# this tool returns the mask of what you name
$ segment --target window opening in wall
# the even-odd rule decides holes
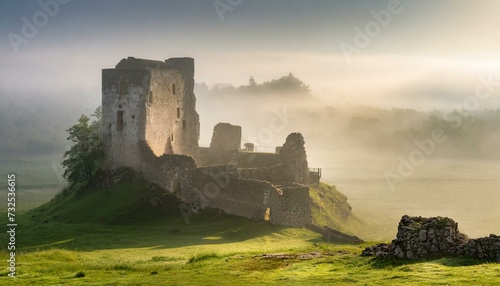
[[[119,95],[123,95],[126,94],[127,90],[126,92],[127,85],[126,87],[126,82],[124,80],[120,80],[118,84],[119,94]]]
[[[150,91],[149,92],[148,100],[149,104],[152,104],[153,102],[153,93],[154,92]]]
[[[172,85],[172,92],[175,96],[176,92],[176,87],[174,82]]]
[[[133,121],[135,119],[135,115],[133,115],[131,117]]]
[[[264,219],[265,221],[269,221],[270,219],[271,211],[269,207],[266,209],[266,211],[264,217]]]
[[[182,129],[185,130],[186,130],[186,120],[183,120],[182,123]]]
[[[174,140],[174,136],[172,132],[171,137],[171,142],[175,141]]]
[[[124,112],[123,110],[119,110],[118,112],[117,110],[117,130],[121,131],[122,130],[123,130],[124,123],[123,118]]]
[[[177,110],[177,118],[180,118],[180,107],[178,107]]]

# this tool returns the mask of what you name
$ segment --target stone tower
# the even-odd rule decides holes
[[[199,130],[199,117],[195,109],[196,101],[193,91],[194,85],[194,58],[173,58],[163,61],[156,61],[140,59],[131,57],[121,60],[114,69],[102,69],[102,76],[103,142],[107,159],[105,163],[107,167],[127,166],[139,170],[141,162],[138,142],[145,141],[157,157],[165,154],[181,154],[195,156],[198,150]]]
[[[286,141],[282,148],[281,147],[279,153],[286,178],[286,181],[300,183],[305,185],[309,185],[310,177],[307,159],[306,151],[304,146],[305,144],[302,134],[298,133],[291,133],[286,139]]]

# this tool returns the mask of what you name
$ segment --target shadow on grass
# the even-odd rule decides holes
[[[207,215],[200,214],[192,218],[190,224],[186,224],[182,218],[170,216],[160,220],[145,222],[144,224],[116,225],[92,223],[41,222],[28,222],[23,219],[24,223],[20,223],[16,234],[17,238],[17,245],[20,251],[29,252],[55,248],[60,249],[87,251],[122,248],[140,248],[163,249],[173,248],[196,245],[208,245],[240,242],[276,233],[283,235],[287,227],[272,225],[267,222],[252,220],[224,214],[215,214],[211,213]],[[0,234],[0,239],[4,238],[5,234]]]
[[[18,225],[16,232],[16,249],[29,252],[53,248],[86,251],[111,249],[138,248],[165,249],[196,245],[210,245],[240,242],[276,234],[276,238],[299,234],[312,243],[325,241],[315,239],[320,236],[306,230],[291,230],[287,227],[273,225],[268,222],[252,220],[222,213],[218,210],[206,209],[189,216],[189,224],[185,221],[179,207],[182,203],[174,196],[168,194],[141,181],[124,180],[112,186],[104,188],[92,187],[88,188],[80,187],[69,189],[53,198],[49,203],[29,211],[16,218]],[[7,232],[0,233],[0,241],[7,240]],[[5,245],[0,245],[0,249],[4,249]]]
[[[478,265],[488,263],[488,261],[484,260],[476,259],[461,257],[443,257],[439,258],[419,259],[412,260],[406,259],[389,258],[385,259],[377,258],[372,258],[370,263],[373,268],[379,269],[383,269],[416,264],[429,262],[451,267],[461,267]]]

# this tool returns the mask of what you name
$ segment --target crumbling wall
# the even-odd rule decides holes
[[[237,161],[239,168],[255,168],[270,167],[275,166],[281,163],[280,158],[278,154],[272,153],[254,153],[240,152],[234,156],[233,161]]]
[[[194,191],[197,195],[196,196],[198,201],[196,202],[200,208],[213,207],[213,200],[218,198],[221,194],[221,191],[229,187],[230,183],[238,178],[238,174],[234,165],[213,165],[211,166],[200,167],[196,170],[195,177],[195,182]]]
[[[239,168],[238,171],[241,177],[251,179],[255,179],[259,180],[268,181],[275,184],[286,182],[287,176],[284,172],[282,165],[276,165],[271,167],[251,168]]]
[[[200,166],[223,165],[237,165],[238,163],[234,159],[239,150],[215,150],[211,148],[202,147],[198,149],[196,157],[197,164]]]
[[[433,218],[427,218],[417,217],[411,218],[405,215],[399,223],[397,237],[393,242],[394,246],[394,254],[399,258],[422,258],[428,256],[441,256],[444,254],[451,253],[456,251],[456,246],[460,244],[465,238],[458,230],[458,224],[451,219],[439,217]]]
[[[249,218],[263,220],[268,209],[270,210],[270,222],[274,224],[298,227],[304,227],[312,222],[311,211],[311,200],[309,196],[309,187],[298,184],[292,184],[285,186],[277,186],[267,181],[255,179],[240,178],[240,170],[233,165],[220,165],[197,168],[196,176],[196,186],[197,192],[201,192],[206,201],[202,207],[210,207],[220,209],[227,213]]]
[[[500,262],[500,236],[491,234],[487,237],[480,238],[474,239],[470,239],[468,242],[463,244],[458,247],[457,252],[458,255],[480,259],[485,259]]]
[[[232,164],[242,168],[254,168],[267,167],[274,166],[281,163],[280,158],[277,154],[271,153],[261,153],[243,152],[239,150],[214,150],[211,148],[206,148],[200,147],[196,159],[198,165],[201,166],[215,165],[226,164]]]
[[[268,206],[266,200],[266,193],[272,193],[276,191],[274,187],[270,183],[262,181],[243,179],[237,179],[230,182],[230,184],[225,188],[223,188],[218,196],[210,200],[210,206],[216,208],[220,209],[227,213],[258,220],[263,220]]]
[[[278,184],[288,182],[292,182],[304,184],[309,184],[310,180],[310,174],[308,166],[307,157],[304,145],[304,139],[300,133],[292,133],[287,137],[286,141],[278,154],[273,154],[279,159],[280,163],[273,166],[257,168],[242,168],[239,170],[242,177],[269,181]]]
[[[460,233],[457,223],[452,219],[444,217],[433,217],[429,218],[417,217],[411,217],[404,215],[399,223],[397,237],[389,244],[381,244],[366,248],[361,254],[367,257],[371,255],[382,258],[394,257],[402,259],[410,259],[431,258],[449,256],[468,256],[468,257],[494,260],[500,263],[500,237],[493,235],[487,237],[475,239],[470,239],[464,234]]]
[[[210,166],[198,168],[196,175],[196,181],[195,188],[202,194],[203,198],[202,207],[208,207],[220,209],[227,213],[253,219],[263,219],[266,209],[269,204],[269,196],[265,194],[276,191],[275,187],[268,182],[244,179],[240,178],[235,165],[219,165],[217,166]]]
[[[143,174],[146,180],[177,196],[180,200],[191,205],[193,209],[210,207],[219,209],[231,214],[254,219],[266,219],[276,224],[303,227],[311,222],[310,200],[308,187],[298,184],[288,184],[284,187],[283,182],[309,183],[309,175],[303,137],[298,133],[290,134],[279,154],[253,153],[241,152],[241,127],[222,122],[215,126],[210,148],[199,148],[199,117],[196,111],[196,100],[193,92],[194,86],[194,60],[190,58],[173,58],[162,62],[129,57],[120,61],[114,69],[103,69],[102,74],[103,140],[106,157],[104,169],[114,169],[120,167],[128,167]],[[199,165],[212,165],[198,168],[197,161]]]
[[[310,181],[309,176],[309,171],[308,166],[307,157],[304,145],[305,144],[303,136],[299,133],[291,133],[287,138],[285,143],[281,149],[280,148],[279,154],[284,171],[287,176],[286,181],[299,183],[307,185]]]
[[[166,154],[159,157],[156,156],[145,141],[141,141],[139,144],[141,159],[141,172],[146,180],[175,195],[182,201],[190,204],[192,200],[192,191],[194,184],[193,180],[197,167],[193,158],[185,155],[170,155]]]
[[[274,224],[296,227],[303,227],[312,223],[311,204],[311,200],[309,194],[309,187],[298,184],[293,184],[288,186],[279,186],[278,189],[279,190],[278,195],[271,196],[270,213],[270,222]]]
[[[210,148],[216,150],[241,150],[241,144],[242,130],[240,126],[232,125],[228,123],[218,123],[214,128]]]

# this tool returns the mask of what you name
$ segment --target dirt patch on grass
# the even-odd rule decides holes
[[[254,271],[273,270],[285,268],[295,263],[300,263],[306,260],[320,259],[321,258],[352,254],[346,251],[342,251],[322,252],[316,251],[314,252],[304,253],[288,254],[284,253],[262,254],[254,256],[250,259],[246,261],[244,261],[242,266],[245,270],[250,271]]]
[[[327,256],[331,256],[346,255],[350,253],[346,251],[328,252],[321,252],[317,251],[315,252],[306,253],[292,254],[286,254],[282,253],[272,254],[264,254],[256,256],[253,258],[268,259],[275,259],[279,260],[279,259],[283,260],[290,259],[307,260],[319,258]]]

